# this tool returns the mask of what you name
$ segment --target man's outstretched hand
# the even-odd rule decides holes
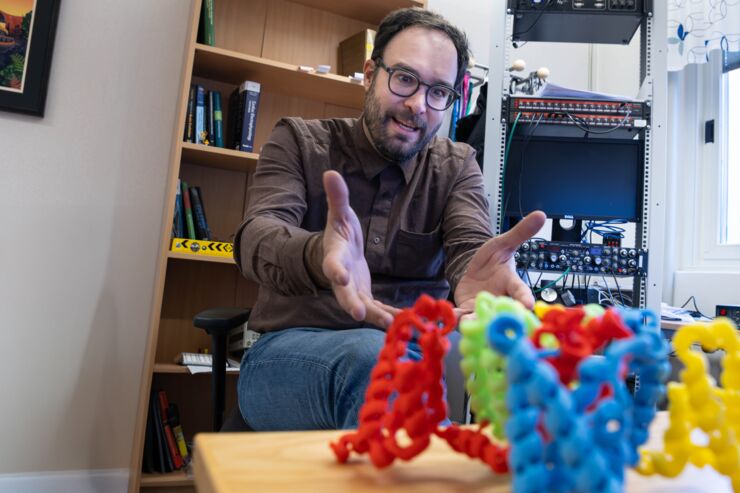
[[[371,278],[367,262],[364,256],[364,240],[359,220],[349,204],[348,189],[341,175],[335,171],[326,171],[323,176],[323,183],[327,198],[328,206],[327,222],[323,237],[323,245],[324,257],[322,266],[323,272],[330,282],[333,292],[341,307],[357,321],[365,320],[384,329],[392,323],[394,315],[398,310],[373,299],[371,289]]]
[[[521,244],[536,234],[544,225],[546,218],[545,214],[536,210],[528,215],[512,229],[505,233],[489,240],[480,247],[471,260],[465,273],[459,282],[454,294],[455,303],[461,313],[469,313],[474,310],[475,296],[481,291],[487,291],[495,295],[503,295],[511,297],[519,301],[529,308],[534,306],[534,298],[529,287],[520,279],[515,270],[513,255]]]

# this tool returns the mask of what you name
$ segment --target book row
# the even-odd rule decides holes
[[[229,132],[225,133],[221,92],[214,90],[209,90],[199,84],[192,84],[190,88],[183,138],[186,142],[218,147],[227,147],[246,152],[253,152],[256,123],[261,87],[259,83],[252,81],[245,81],[234,90],[229,99]]]
[[[202,193],[198,186],[191,186],[185,181],[178,179],[178,187],[175,200],[175,208],[173,218],[172,232],[171,236],[175,238],[187,238],[193,240],[209,240],[213,238],[207,221]]]
[[[146,473],[166,473],[182,469],[190,462],[191,450],[185,440],[180,421],[179,412],[177,406],[169,402],[165,390],[152,391],[149,408],[142,465],[142,471]]]

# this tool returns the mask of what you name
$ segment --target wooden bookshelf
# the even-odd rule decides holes
[[[307,119],[360,116],[365,94],[364,86],[337,74],[339,42],[365,29],[376,29],[379,21],[393,9],[426,5],[423,0],[215,0],[214,5],[215,47],[201,44],[196,41],[202,0],[191,0],[182,6],[191,9],[190,28],[183,58],[178,112],[172,134],[166,198],[162,215],[161,245],[158,259],[152,313],[146,346],[130,470],[129,493],[148,491],[193,491],[193,481],[182,471],[165,474],[141,474],[144,442],[151,389],[165,389],[171,403],[178,404],[186,440],[199,432],[212,431],[210,374],[190,375],[187,369],[173,363],[178,353],[211,347],[210,337],[192,324],[193,316],[203,310],[220,306],[253,306],[257,296],[258,287],[240,275],[232,259],[170,252],[169,248],[175,199],[180,181],[199,187],[209,228],[214,239],[232,242],[236,229],[244,217],[248,200],[248,188],[259,159],[259,150],[267,141],[275,123],[284,117],[297,116]],[[232,126],[230,97],[245,79],[261,83],[253,153],[183,142],[191,83],[201,85],[207,90],[221,92],[225,145],[230,141]],[[226,412],[236,405],[236,378],[227,378]],[[330,74],[305,73],[298,70],[299,65],[316,67],[321,63],[332,66]]]
[[[232,149],[222,148],[187,142],[182,142],[182,160],[196,165],[237,171],[243,171],[250,172],[254,170],[259,157],[259,154],[239,151]]]
[[[144,473],[141,477],[141,486],[148,488],[160,488],[171,487],[192,486],[194,485],[194,481],[192,477],[188,477],[185,471],[180,470],[169,473]]]
[[[215,79],[236,85],[246,80],[259,81],[264,88],[274,92],[352,108],[362,108],[365,89],[361,83],[351,82],[348,77],[330,73],[326,74],[310,73],[299,71],[297,65],[267,59],[216,47],[199,44],[195,48],[194,75],[207,79]]]

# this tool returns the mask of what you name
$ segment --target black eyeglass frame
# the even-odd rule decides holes
[[[451,107],[457,99],[461,97],[460,93],[452,87],[445,84],[431,84],[421,81],[420,77],[416,74],[407,69],[399,67],[391,68],[385,65],[382,59],[379,58],[375,60],[376,65],[384,70],[388,73],[388,88],[391,93],[400,97],[410,97],[416,94],[421,86],[425,86],[428,88],[425,94],[425,104],[431,109],[437,111],[445,111]],[[391,83],[392,77],[394,72],[402,72],[413,78],[417,83],[416,89],[409,94],[399,94],[391,88]],[[434,87],[440,87],[452,91],[453,96],[445,107],[441,109],[433,107],[429,102],[429,90]]]

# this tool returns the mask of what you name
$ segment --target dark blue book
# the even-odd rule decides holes
[[[184,133],[184,141],[189,142],[195,142],[195,132],[194,125],[196,90],[195,85],[191,85],[189,93]]]
[[[239,139],[239,145],[238,149],[245,152],[252,152],[254,147],[254,137],[256,129],[256,121],[259,103],[260,89],[260,84],[252,81],[245,81],[240,87],[240,98],[242,101],[243,109],[241,129],[241,133],[238,137]]]
[[[217,147],[224,147],[223,117],[222,108],[221,93],[218,91],[212,91],[213,99],[213,136],[212,134],[213,144]]]
[[[214,102],[213,98],[214,92],[210,90],[206,92],[206,121],[207,143],[210,147],[215,145],[214,138]]]
[[[205,96],[205,91],[204,87],[200,85],[196,85],[196,94],[195,117],[195,143],[202,144],[206,136],[206,129]]]
[[[176,238],[185,238],[185,223],[184,210],[181,189],[181,183],[178,178],[178,183],[175,204],[175,208],[173,218],[173,225],[172,236]]]
[[[200,188],[196,186],[194,187],[189,187],[192,211],[194,220],[196,238],[200,240],[211,240],[211,235],[207,221]]]

